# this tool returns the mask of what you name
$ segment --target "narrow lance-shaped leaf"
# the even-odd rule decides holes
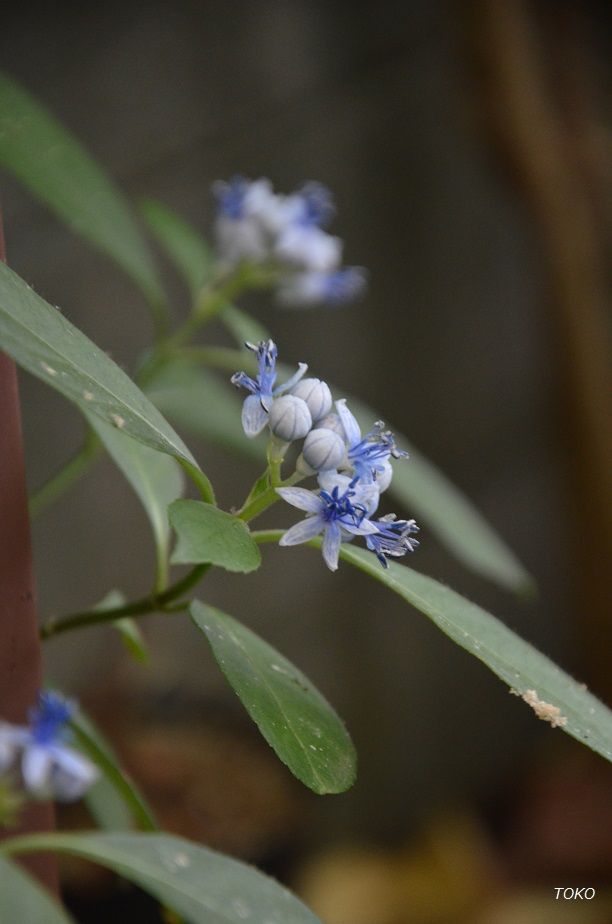
[[[71,722],[76,744],[98,767],[102,774],[98,780],[88,791],[84,798],[87,805],[96,822],[106,830],[128,830],[136,826],[149,831],[157,830],[158,826],[152,811],[144,797],[130,777],[122,770],[111,746],[91,719],[80,709]]]
[[[373,555],[363,548],[342,544],[340,557],[382,583],[427,616],[450,638],[484,663],[529,705],[539,717],[558,727],[607,759],[612,761],[612,712],[586,689],[585,685],[577,682],[543,654],[517,635],[491,614],[444,585],[401,564],[390,562],[387,569],[382,568]],[[258,542],[278,541],[283,531],[267,530],[252,534]],[[319,540],[313,540],[310,545],[320,546]]]
[[[42,106],[21,87],[6,75],[0,74],[0,164],[15,174],[37,197],[51,208],[72,230],[86,238],[116,261],[132,278],[153,302],[162,301],[162,295],[157,275],[148,250],[125,198],[74,137]]]
[[[214,496],[211,487],[184,443],[137,385],[100,349],[57,310],[44,301],[16,274],[0,262],[0,347],[9,354],[24,368],[61,393],[87,413],[98,417],[154,449],[174,456],[183,463],[212,500]]]
[[[179,540],[172,556],[172,564],[189,564],[208,563],[222,567],[229,571],[247,573],[258,568],[261,563],[261,555],[257,545],[252,538],[248,527],[244,521],[207,503],[189,500],[178,500],[173,503],[169,509],[170,522],[177,534]]]
[[[212,277],[214,270],[214,255],[200,234],[182,218],[173,211],[156,200],[148,199],[141,204],[142,213],[152,233],[186,282],[191,294],[195,298],[205,283]]]
[[[170,532],[167,513],[167,507],[183,493],[183,477],[181,469],[172,457],[155,451],[135,440],[115,427],[110,426],[92,414],[87,414],[88,419],[108,451],[140,499],[151,524],[157,551],[158,571],[165,574],[168,552]]]
[[[181,915],[191,924],[243,924],[246,920],[258,924],[321,924],[314,914],[284,887],[252,867],[181,838],[163,834],[86,834],[37,835],[11,840],[4,845],[4,850],[12,853],[51,850],[77,855],[111,869],[141,887]]]
[[[147,393],[153,403],[179,427],[183,427],[193,435],[237,452],[261,464],[265,459],[265,439],[263,435],[255,439],[247,439],[241,425],[241,395],[227,382],[220,381],[217,375],[187,360],[180,359],[167,363],[147,388]]]
[[[218,663],[230,684],[270,745],[295,776],[317,794],[344,792],[354,783],[356,772],[356,752],[345,727],[333,709],[302,672],[271,646],[233,618],[212,607],[194,601],[190,609],[193,620],[206,636]]]
[[[0,855],[0,921],[9,924],[20,922],[24,924],[75,924],[74,919],[52,899],[49,893],[45,890],[18,866]]]

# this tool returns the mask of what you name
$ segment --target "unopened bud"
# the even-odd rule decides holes
[[[273,435],[288,443],[305,437],[309,432],[312,426],[312,418],[308,407],[305,401],[293,395],[285,395],[274,400],[269,413],[269,424]]]
[[[334,413],[327,413],[324,417],[318,420],[316,424],[316,429],[324,428],[332,431],[338,435],[342,440],[346,439],[345,431],[340,418],[338,414]]]
[[[345,459],[346,449],[343,441],[337,433],[325,428],[320,428],[311,431],[305,439],[303,450],[303,457],[307,464],[317,471],[325,471],[334,470],[341,466]]]
[[[307,378],[298,382],[291,391],[291,394],[304,400],[308,406],[313,422],[317,422],[323,417],[328,414],[332,406],[332,396],[328,385],[323,381],[317,378]]]

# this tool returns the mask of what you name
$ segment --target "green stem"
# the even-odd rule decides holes
[[[29,501],[29,513],[32,518],[36,517],[39,513],[52,503],[63,493],[88,469],[91,464],[101,453],[101,444],[97,436],[92,430],[88,430],[83,445],[67,463],[32,495]]]
[[[243,507],[236,515],[245,522],[251,521],[262,513],[273,504],[279,500],[279,496],[274,487],[271,486],[264,491]],[[278,482],[278,486],[287,487],[292,486],[303,480],[306,476],[295,471],[287,480]]]
[[[156,612],[164,612],[167,605],[183,595],[201,579],[210,566],[209,564],[199,564],[194,567],[180,580],[161,593],[149,595],[121,606],[105,610],[90,610],[47,621],[40,629],[40,638],[44,640],[70,630],[107,622],[112,622],[128,616],[141,616]],[[179,608],[175,605],[167,610],[174,613]],[[187,607],[189,603],[185,603],[183,608]]]

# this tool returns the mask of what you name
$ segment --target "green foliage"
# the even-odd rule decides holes
[[[125,647],[135,660],[144,663],[148,662],[149,655],[143,635],[135,619],[130,617],[126,617],[115,621],[113,625],[119,632]]]
[[[263,340],[268,340],[270,335],[266,329],[246,312],[229,303],[224,308],[221,313],[221,319],[240,347],[246,342],[257,343]]]
[[[130,208],[122,194],[70,133],[21,87],[5,75],[0,74],[0,164],[15,174],[39,199],[45,203],[76,233],[80,234],[114,259],[132,278],[152,302],[160,302],[163,298],[156,271],[145,243],[135,222]]]
[[[111,869],[143,888],[192,924],[244,924],[245,919],[260,924],[321,924],[313,914],[285,888],[252,867],[211,850],[172,835],[127,833],[111,834],[86,833],[37,835],[12,840],[5,845],[5,851],[16,852],[52,850],[76,855]],[[65,924],[66,919],[59,918],[56,924]]]
[[[178,359],[168,362],[147,387],[147,393],[156,406],[176,424],[195,436],[235,451],[260,464],[265,457],[265,437],[252,440],[246,439],[240,421],[242,401],[238,392],[226,383],[221,382],[215,374],[186,359]]]
[[[178,536],[178,542],[172,556],[172,564],[191,564],[208,563],[222,567],[229,571],[247,573],[257,569],[261,563],[261,555],[257,545],[252,538],[248,526],[240,519],[207,503],[189,500],[177,500],[169,508],[170,521]]]
[[[199,233],[182,218],[158,201],[152,199],[148,199],[140,204],[143,215],[152,233],[160,245],[167,254],[186,283],[193,298],[197,296],[203,286],[214,274],[214,255]]]
[[[541,718],[549,718],[556,725],[555,716],[560,720],[558,727],[607,759],[612,761],[612,712],[589,692],[584,685],[577,682],[531,645],[522,639],[491,614],[444,585],[403,565],[391,562],[388,569],[382,569],[372,554],[361,548],[345,545],[341,548],[341,557],[395,592],[430,619],[455,642],[483,662],[514,691],[523,696]]]
[[[127,375],[102,351],[56,309],[39,297],[23,280],[4,265],[0,263],[0,347],[10,355],[24,368],[64,395],[88,415],[94,415],[151,448],[176,457],[203,484],[212,499],[212,489],[186,446],[150,401]]]
[[[135,784],[121,768],[112,748],[100,731],[83,711],[81,709],[71,722],[77,746],[97,765],[102,775],[86,794],[85,801],[93,817],[99,826],[105,830],[128,830],[136,826],[148,831],[156,831],[158,827],[153,812]]]
[[[356,772],[356,753],[351,740],[342,722],[332,708],[301,671],[253,632],[231,617],[212,607],[193,601],[191,612],[194,623],[207,637],[216,660],[232,687],[270,745],[295,776],[316,793],[321,794],[343,792],[354,783]]]
[[[92,414],[87,414],[87,418],[107,450],[127,479],[140,499],[151,525],[157,552],[158,576],[165,579],[169,545],[170,532],[167,515],[167,506],[183,494],[184,481],[181,469],[173,458],[149,448],[115,427],[107,424]],[[133,639],[135,634],[130,630],[127,634]]]
[[[18,866],[6,858],[0,856],[0,921],[9,924],[20,922],[24,924],[75,924],[74,919],[53,900],[45,890]]]

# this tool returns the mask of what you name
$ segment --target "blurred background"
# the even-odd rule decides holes
[[[611,19],[608,4],[592,2],[420,2],[334,3],[291,0],[119,3],[33,3],[6,7],[0,37],[2,66],[55,113],[133,199],[155,196],[209,234],[213,216],[211,182],[238,173],[269,177],[282,192],[315,178],[333,189],[340,214],[332,230],[344,239],[346,262],[368,267],[369,291],[359,304],[342,310],[280,311],[261,298],[247,304],[271,331],[286,362],[308,361],[312,372],[369,401],[463,489],[519,556],[538,584],[538,597],[522,601],[463,569],[422,525],[422,547],[410,563],[494,612],[609,702],[612,692],[609,564],[612,553],[612,413],[608,253],[612,228]],[[152,617],[142,624],[153,655],[148,666],[133,665],[112,629],[52,641],[47,648],[47,676],[88,703],[172,829],[260,864],[298,889],[328,924],[524,924],[566,921],[605,924],[612,914],[605,891],[612,883],[612,786],[605,762],[542,723],[489,672],[399,600],[346,567],[332,577],[314,554],[268,550],[261,571],[238,581],[219,574],[207,581],[206,599],[250,625],[301,667],[344,717],[360,754],[359,782],[346,795],[317,798],[299,787],[254,732],[193,628],[183,620]],[[88,608],[114,587],[136,597],[148,587],[153,561],[147,522],[133,494],[109,461],[103,461],[33,525],[40,617]],[[131,367],[150,329],[146,306],[127,278],[63,227],[6,174],[1,193],[10,265],[124,366]],[[37,488],[81,444],[82,424],[74,409],[25,375],[21,381],[29,484]],[[92,872],[77,887],[74,868],[65,869],[74,905],[84,922],[101,920],[136,897]],[[227,507],[240,501],[256,473],[248,464],[188,439]],[[588,903],[554,902],[556,886],[594,886],[598,899]],[[187,295],[159,255],[178,318],[187,310]],[[294,522],[286,508],[269,518],[278,526]],[[155,909],[143,906],[142,920],[156,920]]]

